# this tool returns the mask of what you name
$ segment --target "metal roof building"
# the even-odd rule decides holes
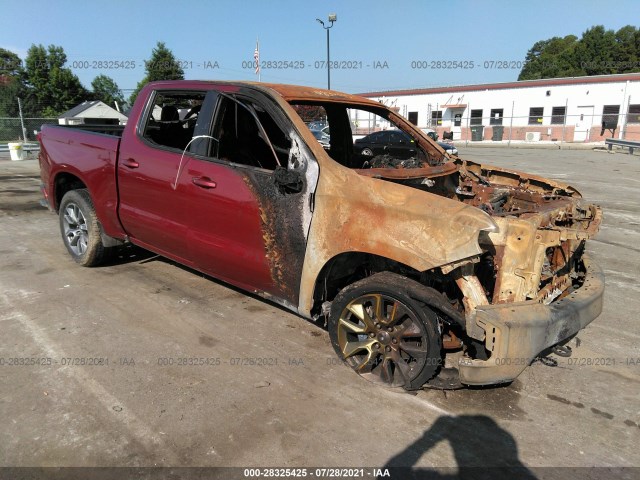
[[[369,92],[359,94],[396,108],[413,123],[422,128],[433,128],[442,136],[443,132],[453,132],[453,140],[533,141],[598,142],[611,137],[632,140],[640,140],[640,73],[615,75],[561,78],[488,84],[466,85],[416,89]]]
[[[127,117],[113,108],[103,102],[98,100],[86,101],[61,114],[58,118],[58,123],[62,125],[95,124],[105,124],[124,125],[127,121]]]

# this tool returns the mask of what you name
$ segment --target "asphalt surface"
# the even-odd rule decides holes
[[[80,268],[68,256],[60,238],[57,217],[40,206],[38,162],[0,160],[0,466],[232,466],[317,467],[401,465],[434,469],[486,466],[525,466],[539,479],[561,466],[640,467],[640,331],[638,315],[640,308],[640,158],[626,154],[586,151],[460,148],[461,156],[571,182],[589,199],[604,207],[604,220],[599,237],[588,242],[588,252],[605,268],[607,287],[604,314],[579,334],[572,359],[557,358],[557,368],[535,362],[511,386],[446,392],[426,390],[413,395],[369,384],[335,359],[326,330],[276,306],[143,251],[128,247],[112,264],[94,269]]]

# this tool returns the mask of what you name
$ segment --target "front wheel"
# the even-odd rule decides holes
[[[373,156],[373,151],[369,148],[364,148],[361,153],[361,155],[366,156]]]
[[[103,244],[101,236],[101,229],[90,197],[86,188],[68,191],[63,197],[60,205],[59,214],[60,229],[65,246],[72,257],[77,263],[83,266],[90,267],[100,264],[106,257],[106,249]]]
[[[412,298],[389,281],[389,273],[382,277],[375,275],[359,281],[343,289],[333,301],[329,321],[329,334],[336,353],[362,377],[379,384],[413,390],[421,387],[436,374],[442,363],[440,331],[436,314],[425,304]]]

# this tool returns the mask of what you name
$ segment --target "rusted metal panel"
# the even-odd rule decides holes
[[[457,171],[456,165],[452,163],[445,163],[447,164],[432,166],[426,166],[422,168],[396,168],[356,169],[355,171],[362,176],[379,178],[392,179],[432,178],[436,178],[442,176],[449,175]]]
[[[583,259],[587,270],[584,286],[568,296],[549,305],[542,304],[534,300],[503,305],[491,305],[478,307],[476,311],[477,321],[487,333],[486,347],[491,353],[491,358],[485,361],[466,357],[460,360],[458,364],[461,382],[470,385],[478,385],[502,383],[512,381],[532,362],[541,351],[572,336],[600,315],[603,306],[604,290],[604,275],[601,268],[584,255]]]
[[[320,164],[321,173],[315,197],[315,210],[307,247],[300,294],[300,312],[308,315],[312,305],[312,296],[316,278],[324,264],[335,256],[344,252],[359,252],[370,253],[394,260],[420,271],[427,270],[482,253],[478,243],[478,234],[481,229],[494,229],[495,225],[486,213],[459,202],[450,200],[437,195],[382,180],[364,177],[334,162],[324,162]]]

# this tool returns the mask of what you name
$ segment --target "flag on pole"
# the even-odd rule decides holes
[[[254,53],[255,73],[258,77],[258,81],[260,81],[260,64],[259,49],[259,45],[258,38],[256,42],[256,47]]]

